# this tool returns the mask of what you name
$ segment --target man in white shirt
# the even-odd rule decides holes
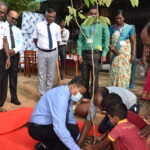
[[[4,94],[6,89],[2,88],[4,87],[6,83],[4,79],[6,72],[6,68],[7,70],[10,66],[10,63],[9,52],[7,40],[7,29],[5,23],[3,22],[3,18],[6,16],[8,7],[7,6],[4,2],[0,2],[0,112],[5,111],[2,107],[4,105],[5,97],[4,99]]]
[[[52,88],[56,66],[56,62],[58,59],[58,51],[57,53],[58,44],[61,40],[61,31],[60,26],[55,23],[54,22],[56,16],[56,12],[54,9],[50,8],[49,7],[46,11],[45,16],[46,20],[41,22],[37,23],[33,36],[34,41],[39,50],[38,51],[37,59],[38,61],[38,66],[39,84],[39,90],[42,96],[46,91],[47,91]]]
[[[59,54],[61,62],[60,67],[60,74],[62,81],[64,77],[65,64],[66,56],[66,52],[67,44],[69,37],[70,33],[68,29],[65,28],[66,25],[65,20],[61,20],[60,24],[61,30],[61,36],[62,40],[59,44],[58,51],[59,49]]]
[[[16,104],[14,105],[19,105],[21,104],[18,99],[17,94],[17,79],[18,69],[19,57],[19,53],[22,49],[23,45],[23,40],[21,30],[17,27],[16,26],[17,20],[19,16],[19,15],[16,11],[12,10],[11,10],[8,12],[6,24],[8,30],[7,34],[7,38],[9,47],[9,52],[11,64],[11,66],[7,71],[7,73],[4,78],[7,80],[6,85],[2,88],[6,88],[4,95],[5,95],[5,100],[7,96],[7,91],[8,79],[9,77],[9,85],[11,97],[11,103]]]

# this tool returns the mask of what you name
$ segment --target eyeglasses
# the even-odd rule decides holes
[[[0,14],[4,14],[2,15],[6,16],[6,13],[0,10]]]
[[[18,19],[19,18],[15,18],[11,16],[8,17],[11,17],[13,21],[17,21]]]

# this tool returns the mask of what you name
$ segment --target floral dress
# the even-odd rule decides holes
[[[111,54],[111,66],[109,74],[109,78],[108,85],[110,86],[114,86],[127,88],[129,87],[131,72],[131,65],[130,61],[131,55],[131,48],[130,37],[135,34],[135,27],[132,25],[125,24],[125,25],[121,27],[117,27],[114,25],[110,27],[111,39],[111,45],[112,45],[117,49],[115,50],[119,51],[119,55],[117,57],[115,54]]]

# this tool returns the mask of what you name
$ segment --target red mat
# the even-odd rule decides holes
[[[28,122],[33,110],[33,108],[23,107],[22,108],[16,109],[9,111],[4,112],[0,112],[0,134],[5,134],[9,132],[11,132],[21,127],[27,123]]]
[[[1,122],[0,129],[0,150],[35,150],[34,146],[38,141],[33,140],[30,136],[29,136],[27,127],[22,127],[28,122],[33,110],[33,108],[30,108],[25,107],[1,113],[0,114],[0,124]],[[78,122],[78,123],[80,130],[81,131],[83,127],[84,123],[82,122]],[[92,127],[89,133],[89,135],[93,135],[94,131],[94,128]],[[98,128],[96,125],[96,132],[97,136],[101,136],[100,135],[98,132]]]

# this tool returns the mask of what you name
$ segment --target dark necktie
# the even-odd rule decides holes
[[[9,25],[10,30],[10,34],[11,46],[12,49],[15,48],[15,44],[14,37],[12,29],[12,25]]]
[[[50,29],[49,25],[51,24],[47,24],[48,37],[49,41],[49,48],[52,49],[53,47],[52,38]]]
[[[71,100],[69,100],[68,105],[68,107],[66,115],[66,125],[68,123],[69,119],[69,114],[70,110],[69,109],[71,104]]]

